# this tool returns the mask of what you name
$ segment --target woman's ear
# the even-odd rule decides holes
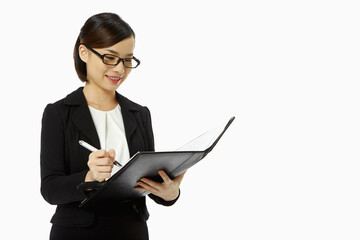
[[[80,44],[79,49],[79,56],[82,61],[86,63],[87,63],[89,55],[88,50],[84,45]]]

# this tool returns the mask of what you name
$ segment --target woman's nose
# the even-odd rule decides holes
[[[121,74],[125,72],[125,69],[123,61],[119,61],[121,62],[115,66],[114,65],[114,69],[112,69],[116,72],[121,73]]]

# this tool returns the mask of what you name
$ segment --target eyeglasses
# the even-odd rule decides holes
[[[115,55],[110,54],[106,54],[102,55],[90,47],[84,44],[81,45],[83,45],[90,50],[96,55],[100,57],[105,65],[115,66],[117,65],[121,62],[123,63],[124,67],[129,68],[135,68],[139,66],[140,64],[140,60],[134,57],[130,58],[121,58]]]

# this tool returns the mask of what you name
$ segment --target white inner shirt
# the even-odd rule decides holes
[[[123,120],[120,105],[116,105],[118,106],[114,109],[109,111],[102,111],[89,106],[89,108],[100,142],[101,149],[105,149],[107,151],[110,149],[114,149],[116,154],[115,159],[117,161],[123,166],[130,160],[130,156],[127,142]],[[112,170],[111,176],[122,168],[115,165]]]

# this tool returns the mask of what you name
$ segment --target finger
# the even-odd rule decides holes
[[[150,193],[152,192],[146,191],[148,190],[142,187],[138,186],[133,189],[140,191],[145,191]]]
[[[110,158],[116,159],[115,158],[116,154],[114,149],[110,149],[108,152]]]
[[[168,184],[172,182],[172,181],[165,172],[166,171],[160,170],[159,169],[158,173],[166,184]]]
[[[112,167],[108,166],[97,166],[95,170],[101,173],[111,173],[112,171]]]
[[[157,194],[158,192],[158,190],[147,184],[143,182],[139,181],[138,184],[140,186],[135,187],[134,189],[142,191],[145,191],[150,193]]]
[[[101,157],[107,157],[108,153],[103,149],[96,151],[91,153],[90,155],[92,155],[92,156],[100,158]]]
[[[161,187],[161,183],[156,182],[151,180],[147,178],[141,178],[141,180],[137,183],[144,183],[152,188],[153,188],[157,190],[159,190]]]
[[[113,159],[109,158],[99,158],[97,159],[96,160],[96,165],[101,166],[113,166],[114,164],[114,163]]]
[[[135,190],[142,191],[146,191],[144,188],[140,187],[134,187]]]

